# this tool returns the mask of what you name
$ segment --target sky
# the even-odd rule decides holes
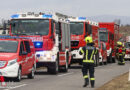
[[[86,17],[102,15],[111,15],[126,16],[130,16],[130,10],[129,12],[130,6],[130,0],[0,0],[1,1],[0,6],[0,19],[4,18],[5,19],[9,19],[12,14],[15,14],[21,12],[53,12],[59,12],[67,15],[74,16],[86,16]]]

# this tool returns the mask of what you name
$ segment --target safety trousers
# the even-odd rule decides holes
[[[124,56],[123,55],[119,55],[118,61],[119,59],[118,64],[125,64]]]
[[[94,63],[83,63],[82,71],[84,79],[85,79],[85,82],[89,84],[89,78],[90,76],[91,87],[94,87],[95,82],[94,73],[95,69],[94,68]],[[88,73],[89,71],[89,75],[88,77]]]

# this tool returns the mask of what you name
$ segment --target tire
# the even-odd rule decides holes
[[[115,58],[112,58],[112,63],[116,63]]]
[[[110,56],[107,57],[107,59],[108,63],[112,63],[112,54],[111,52]]]
[[[106,61],[102,63],[105,65],[107,65],[107,61]]]
[[[99,65],[102,66],[103,64],[103,62],[99,62]]]
[[[54,66],[48,67],[48,72],[52,74],[58,74],[59,70],[59,60],[57,58],[56,61],[53,65]]]
[[[31,73],[26,76],[30,79],[34,79],[35,74],[33,73],[35,73],[35,69],[33,65]]]
[[[22,70],[21,72],[21,68],[18,69],[18,74],[16,78],[15,79],[16,82],[20,82],[21,80],[22,75],[21,74]]]

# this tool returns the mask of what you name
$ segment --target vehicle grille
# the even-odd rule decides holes
[[[79,41],[71,41],[71,46],[74,47],[79,45]]]

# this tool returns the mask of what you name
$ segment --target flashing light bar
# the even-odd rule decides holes
[[[15,19],[13,18],[18,18],[20,16],[17,14],[15,14],[10,17],[12,18]]]
[[[78,17],[78,20],[86,20],[86,17]]]
[[[50,14],[43,14],[42,17],[45,18],[52,18],[52,15]]]
[[[12,19],[16,19],[20,17],[26,17],[32,15],[34,15],[34,17],[39,17],[39,14],[33,14],[29,13],[31,14],[15,14],[11,16]],[[42,14],[42,16],[41,14],[42,18],[52,18],[53,15],[49,14]]]

